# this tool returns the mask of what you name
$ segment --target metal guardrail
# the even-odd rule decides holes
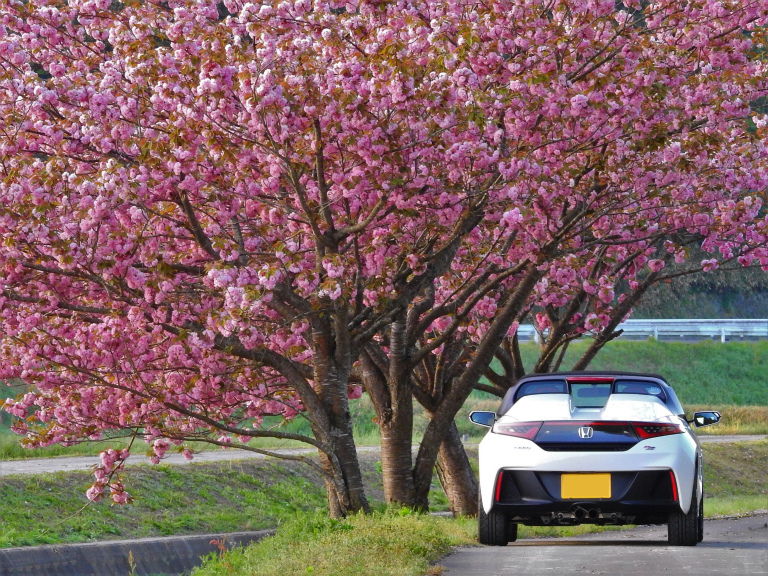
[[[723,342],[746,339],[751,340],[768,340],[768,319],[739,319],[721,320],[699,319],[677,319],[665,320],[629,320],[619,325],[619,329],[624,330],[619,338],[634,339],[642,339],[653,338],[657,340],[698,340],[709,339]],[[539,340],[539,335],[531,324],[523,324],[518,329],[518,337],[522,340]]]

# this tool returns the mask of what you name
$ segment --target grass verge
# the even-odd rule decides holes
[[[254,530],[273,528],[297,514],[326,511],[326,498],[322,485],[306,466],[285,466],[280,462],[233,461],[225,463],[176,467],[164,465],[131,467],[126,474],[131,493],[136,495],[135,504],[114,507],[105,501],[89,504],[83,492],[93,478],[88,472],[0,477],[0,516],[3,528],[0,532],[0,547],[77,542],[197,533]]]
[[[705,496],[716,498],[755,496],[760,496],[765,499],[763,505],[759,508],[768,508],[768,479],[766,473],[768,469],[768,441],[758,441],[754,442],[740,442],[704,445],[704,478]]]
[[[439,574],[439,569],[429,564],[449,552],[452,546],[475,543],[475,522],[469,519],[456,520],[411,513],[407,510],[391,509],[366,516],[358,515],[341,520],[333,520],[321,515],[313,515],[285,523],[275,535],[246,548],[208,558],[203,566],[193,571],[193,576],[228,576],[240,574],[258,574],[262,576],[278,576],[306,574],[344,576],[357,576],[363,574],[375,574],[379,576],[422,576],[426,574]]]
[[[705,502],[705,516],[710,517],[739,516],[751,514],[760,511],[764,512],[768,511],[768,496],[764,494],[762,495],[719,497],[707,498]]]

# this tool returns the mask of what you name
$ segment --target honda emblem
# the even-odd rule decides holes
[[[592,438],[593,436],[593,429],[592,427],[584,426],[586,427],[581,427],[578,429],[578,433],[580,438],[585,439]]]

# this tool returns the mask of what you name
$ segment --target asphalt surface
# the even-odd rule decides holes
[[[673,547],[667,545],[666,526],[648,526],[619,531],[568,538],[520,540],[505,547],[462,547],[438,562],[444,569],[443,576],[539,576],[553,574],[560,576],[580,575],[645,576],[664,575],[727,576],[768,575],[768,513],[744,518],[706,519],[704,541],[695,547]]]
[[[25,460],[0,461],[0,476],[4,476],[20,474],[36,474],[65,471],[89,470],[93,467],[100,464],[100,459],[96,456],[80,457],[33,458]],[[174,453],[163,459],[163,463],[168,464],[180,465],[192,463],[213,462],[242,459],[261,459],[267,457],[261,454],[239,449],[226,449],[201,452],[195,455],[194,459],[190,461],[186,460],[182,455]],[[751,441],[768,439],[766,435],[711,436],[698,436],[703,443],[715,443],[741,441]],[[306,448],[290,448],[292,449],[272,450],[273,453],[291,455],[316,453],[316,449]],[[150,458],[139,455],[132,455],[126,462],[126,466],[142,464],[150,464]],[[364,446],[357,448],[358,452],[370,452],[379,450],[379,446]]]

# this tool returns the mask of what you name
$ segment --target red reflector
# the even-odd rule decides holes
[[[683,433],[684,431],[682,424],[668,423],[638,423],[636,422],[632,424],[640,439],[645,439],[663,436]]]
[[[673,471],[671,469],[670,472],[670,477],[673,495],[673,499],[676,503],[678,500],[678,494],[677,490],[676,479]],[[498,495],[497,498],[498,500]]]
[[[496,489],[495,494],[495,500],[498,502],[500,498],[500,494],[502,483],[503,476],[504,472],[500,472],[498,476]]]

